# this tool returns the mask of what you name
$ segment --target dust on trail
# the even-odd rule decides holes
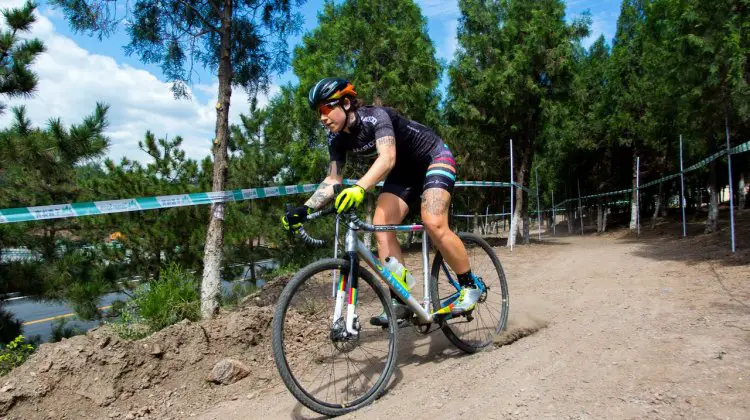
[[[494,345],[500,347],[511,344],[523,338],[531,335],[548,326],[548,322],[536,316],[533,313],[526,312],[510,316],[508,322],[506,329],[494,339]]]

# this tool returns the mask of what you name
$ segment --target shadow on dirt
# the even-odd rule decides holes
[[[687,231],[687,237],[682,237],[682,226],[680,218],[670,217],[660,220],[652,230],[649,226],[642,226],[640,236],[634,233],[626,233],[621,238],[623,242],[640,244],[644,247],[633,254],[638,256],[657,260],[682,261],[689,265],[710,261],[727,266],[740,266],[750,264],[750,209],[735,213],[735,241],[736,253],[731,253],[731,243],[729,217],[729,210],[725,207],[720,209],[719,232],[705,234],[705,217],[699,215],[697,220],[692,216],[688,216]]]

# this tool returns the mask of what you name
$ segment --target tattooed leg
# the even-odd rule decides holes
[[[448,191],[438,188],[429,188],[423,192],[421,211],[422,220],[432,242],[438,248],[448,264],[456,273],[465,273],[469,271],[470,267],[468,256],[464,245],[458,236],[448,228],[448,211],[450,204],[451,196]]]

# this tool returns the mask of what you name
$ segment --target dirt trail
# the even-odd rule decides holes
[[[435,418],[447,415],[483,418],[750,418],[750,240],[750,212],[738,218],[738,254],[729,254],[727,234],[699,235],[679,240],[676,227],[664,224],[636,239],[624,233],[561,237],[514,249],[496,248],[509,280],[510,314],[508,331],[490,350],[468,357],[457,350],[438,332],[423,337],[410,328],[400,329],[399,363],[385,396],[348,418]],[[281,281],[266,288],[245,307],[208,321],[179,323],[138,342],[118,339],[104,328],[55,344],[44,344],[30,360],[0,380],[0,418],[16,419],[189,418],[211,419],[258,418],[319,418],[296,402],[281,382],[270,351],[271,306],[283,285]],[[228,356],[248,364],[251,375],[231,385],[215,385],[204,379],[215,363]],[[418,253],[410,253],[405,261],[417,279],[422,279]]]
[[[449,410],[453,416],[475,416],[481,418],[745,418],[750,416],[750,293],[748,254],[714,260],[699,259],[707,253],[698,242],[637,241],[615,235],[560,238],[514,249],[496,248],[508,276],[511,301],[509,335],[534,334],[470,357],[459,353],[438,333],[425,337],[402,328],[399,364],[387,393],[372,405],[348,416],[354,418],[438,418]],[[318,417],[294,400],[276,377],[268,389],[247,392],[235,401],[225,401],[197,416],[202,419],[251,418],[297,418]]]

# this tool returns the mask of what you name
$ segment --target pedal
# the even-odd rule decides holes
[[[441,326],[444,322],[449,320],[453,318],[453,314],[449,313],[433,313],[433,322],[434,322]]]

